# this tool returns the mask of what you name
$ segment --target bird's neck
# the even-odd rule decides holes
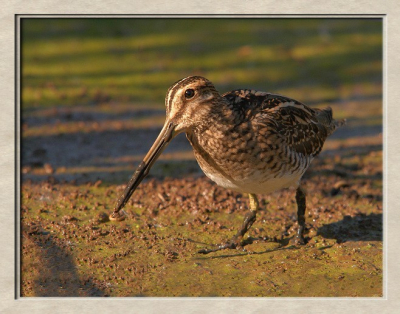
[[[200,136],[205,132],[214,131],[218,133],[227,127],[232,126],[238,123],[239,115],[235,110],[225,98],[222,97],[215,102],[214,102],[207,113],[207,115],[193,128],[193,132]]]

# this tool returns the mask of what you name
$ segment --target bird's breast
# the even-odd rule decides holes
[[[288,150],[281,146],[268,144],[268,139],[264,138],[262,144],[257,139],[257,135],[249,131],[245,135],[231,133],[231,136],[226,136],[214,129],[212,135],[204,131],[201,135],[193,134],[186,134],[193,148],[196,159],[203,172],[213,181],[220,186],[244,193],[251,193],[260,194],[269,193],[280,189],[298,185],[299,180],[307,168],[311,160],[300,158]]]

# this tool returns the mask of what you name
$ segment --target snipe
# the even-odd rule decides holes
[[[223,249],[240,247],[244,235],[254,223],[259,206],[256,195],[268,193],[293,186],[297,188],[296,194],[298,222],[297,243],[304,244],[305,211],[306,207],[305,193],[300,186],[300,180],[315,156],[319,154],[327,137],[338,127],[344,124],[346,120],[334,121],[331,108],[321,109],[313,109],[295,100],[279,95],[247,89],[236,90],[220,95],[211,82],[205,78],[198,76],[190,76],[176,82],[168,90],[165,101],[166,109],[166,121],[158,137],[129,182],[123,194],[119,199],[110,219],[117,220],[121,217],[121,210],[167,145],[178,134],[184,131],[193,148],[196,159],[206,176],[222,187],[249,194],[250,200],[250,209],[236,235],[229,241],[215,249],[203,249],[199,253],[207,253]]]

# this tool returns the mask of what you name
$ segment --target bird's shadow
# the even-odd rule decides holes
[[[320,235],[325,238],[332,239],[336,239],[338,243],[353,241],[382,241],[383,237],[383,218],[382,214],[377,214],[374,213],[370,214],[360,214],[353,217],[349,216],[346,216],[340,221],[324,225],[317,230],[317,235]]]
[[[338,243],[342,243],[352,241],[382,241],[383,237],[383,218],[382,214],[373,214],[360,214],[353,217],[349,216],[344,216],[343,220],[324,225],[317,230],[317,235],[327,239],[335,239]],[[275,242],[279,244],[279,247],[258,252],[248,251],[248,252],[244,250],[241,252],[237,250],[232,254],[215,255],[197,256],[196,259],[208,259],[225,258],[241,256],[264,254],[282,250],[290,250],[299,249],[302,247],[295,245],[291,245],[291,238],[284,238],[278,241],[267,240],[260,238],[253,238],[249,237],[243,244],[243,248],[247,245],[252,243],[257,240],[268,242]],[[198,242],[191,239],[187,239],[191,242],[206,245],[205,243]],[[310,239],[306,237],[308,243]],[[209,253],[213,253],[212,248]]]

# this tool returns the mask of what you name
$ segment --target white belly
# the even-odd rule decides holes
[[[264,194],[268,194],[281,189],[285,188],[294,187],[298,187],[301,178],[304,172],[296,173],[292,175],[283,176],[278,178],[266,178],[261,177],[262,174],[258,175],[256,174],[250,178],[238,181],[231,180],[217,174],[213,174],[205,172],[208,177],[218,185],[223,187],[229,189],[243,193]]]

